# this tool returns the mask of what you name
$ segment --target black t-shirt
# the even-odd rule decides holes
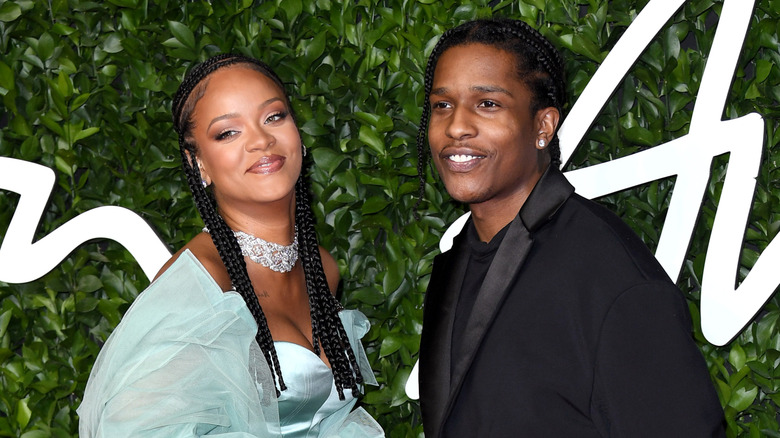
[[[471,220],[467,224],[466,237],[470,254],[465,276],[462,285],[457,306],[453,327],[452,346],[452,357],[460,357],[464,353],[461,351],[463,334],[467,328],[468,321],[480,289],[495,255],[509,227],[509,223],[501,230],[487,243],[481,241]],[[453,360],[450,367],[455,367]],[[454,368],[453,368],[450,375],[454,375]]]

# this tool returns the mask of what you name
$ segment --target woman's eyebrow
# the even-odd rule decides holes
[[[213,118],[207,127],[207,131],[215,123],[222,120],[238,117],[240,115],[237,113],[228,113]],[[269,105],[274,102],[283,100],[278,97],[273,97],[258,105],[258,109],[261,109]]]

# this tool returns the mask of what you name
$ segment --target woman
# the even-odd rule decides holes
[[[361,409],[351,412],[361,382],[376,383],[359,341],[368,329],[368,322],[360,312],[343,310],[333,295],[339,279],[336,261],[317,242],[302,161],[305,151],[281,81],[268,66],[257,60],[237,55],[218,55],[194,67],[184,80],[173,100],[172,109],[185,175],[206,228],[172,257],[149,288],[138,297],[105,345],[94,366],[79,413],[81,436],[180,436],[205,435],[306,437],[319,436],[384,436],[378,424]]]

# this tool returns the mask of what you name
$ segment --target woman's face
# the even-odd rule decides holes
[[[205,92],[195,105],[192,117],[193,126],[191,134],[197,146],[196,157],[202,176],[208,184],[212,184],[215,197],[221,208],[230,205],[238,207],[243,203],[251,204],[278,201],[293,195],[295,183],[301,171],[302,159],[301,139],[297,127],[289,110],[283,90],[273,81],[262,73],[242,65],[223,68],[213,73],[204,81]]]

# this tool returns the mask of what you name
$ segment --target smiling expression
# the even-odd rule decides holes
[[[492,203],[499,205],[522,205],[549,163],[549,154],[537,147],[539,138],[549,139],[544,132],[541,117],[531,113],[531,94],[518,75],[514,56],[506,51],[482,44],[474,43],[449,48],[440,56],[435,70],[430,97],[431,112],[428,136],[433,160],[449,194],[455,199],[470,205]]]
[[[283,91],[270,79],[261,73],[241,65],[223,68],[213,73],[204,81],[205,91],[195,106],[192,118],[193,123],[192,136],[197,146],[197,157],[202,176],[207,183],[212,184],[215,197],[220,206],[236,202],[273,202],[294,196],[294,186],[301,170],[301,139]]]

